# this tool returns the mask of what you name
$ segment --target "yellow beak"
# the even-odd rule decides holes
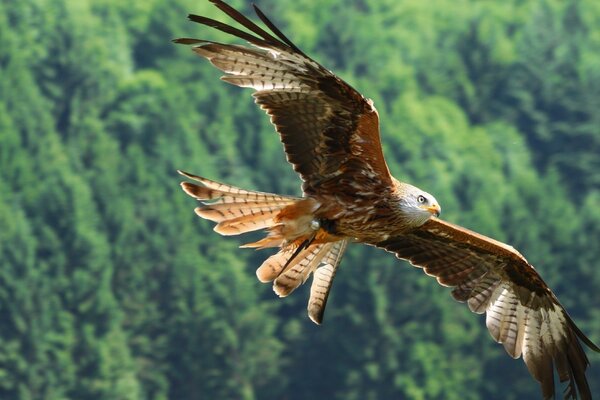
[[[433,204],[428,206],[423,206],[422,208],[430,212],[431,214],[436,216],[438,218],[441,212],[441,207],[437,204]]]

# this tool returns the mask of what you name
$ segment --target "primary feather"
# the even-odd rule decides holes
[[[251,45],[227,44],[189,38],[177,39],[178,43],[194,45],[193,50],[226,74],[222,79],[231,84],[254,89],[254,101],[267,113],[279,134],[288,160],[302,180],[303,198],[247,191],[188,174],[183,175],[201,184],[182,183],[183,190],[197,199],[207,203],[197,209],[198,215],[218,223],[214,230],[226,236],[265,228],[268,236],[244,247],[280,247],[279,252],[267,259],[255,272],[261,282],[272,282],[278,296],[287,296],[313,274],[308,307],[309,317],[316,323],[321,323],[333,280],[348,241],[356,241],[383,248],[421,268],[444,286],[451,286],[454,299],[466,302],[471,312],[486,313],[486,325],[494,340],[502,344],[512,358],[522,357],[533,377],[540,382],[544,398],[554,397],[554,371],[567,386],[564,398],[592,399],[585,372],[589,364],[581,342],[595,351],[600,351],[577,327],[532,265],[511,246],[436,218],[441,209],[432,195],[392,177],[383,156],[379,133],[379,117],[373,103],[341,79],[302,52],[255,6],[257,15],[271,32],[260,27],[221,0],[210,0],[221,10],[250,32],[204,17],[190,14],[191,20],[245,40]]]

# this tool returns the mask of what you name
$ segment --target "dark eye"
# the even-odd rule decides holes
[[[422,195],[419,195],[417,199],[419,203],[424,203],[426,202],[426,198]]]

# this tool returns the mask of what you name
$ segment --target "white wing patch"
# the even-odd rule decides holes
[[[500,284],[492,284],[482,289],[477,288],[475,294],[469,301],[469,306],[475,312],[482,311],[482,306],[486,304],[486,325],[494,340],[502,344],[509,355],[514,358],[518,358],[522,355],[529,368],[531,360],[555,354],[563,347],[567,337],[567,323],[562,306],[552,303],[550,308],[540,307],[535,309],[522,304],[508,281]],[[530,303],[536,298],[534,293],[530,299]]]
[[[285,52],[276,52],[271,49],[266,50],[260,49],[251,49],[246,47],[209,42],[193,48],[195,52],[206,58],[216,67],[228,74],[220,79],[237,86],[253,88],[259,91],[280,90],[286,90],[308,91],[313,89],[301,78],[308,73],[309,68],[320,68],[317,64],[301,56]]]

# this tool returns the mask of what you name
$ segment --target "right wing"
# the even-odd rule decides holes
[[[266,111],[280,136],[288,160],[303,179],[303,192],[313,194],[333,190],[335,185],[321,185],[325,181],[352,182],[361,179],[371,185],[391,185],[391,177],[383,156],[380,142],[378,114],[371,102],[342,80],[303,53],[254,5],[256,13],[273,34],[262,29],[230,6],[220,0],[209,0],[221,10],[253,33],[249,33],[210,18],[194,15],[188,16],[191,20],[248,41],[253,47],[185,38],[175,40],[176,43],[195,44],[194,51],[207,59],[218,68],[227,73],[222,80],[238,86],[256,89],[253,95],[257,104]]]
[[[399,235],[374,244],[423,269],[426,274],[435,277],[441,285],[454,287],[452,294],[456,300],[467,303],[470,310],[478,314],[486,313],[486,325],[494,340],[502,344],[512,358],[523,357],[529,371],[540,383],[545,400],[553,397],[555,393],[554,382],[554,369],[562,382],[569,382],[564,394],[565,398],[577,399],[577,393],[582,399],[591,400],[591,394],[585,374],[589,362],[579,340],[596,352],[600,352],[599,348],[579,330],[555,296],[530,263],[512,247],[457,225],[432,217],[428,222],[407,234]]]

